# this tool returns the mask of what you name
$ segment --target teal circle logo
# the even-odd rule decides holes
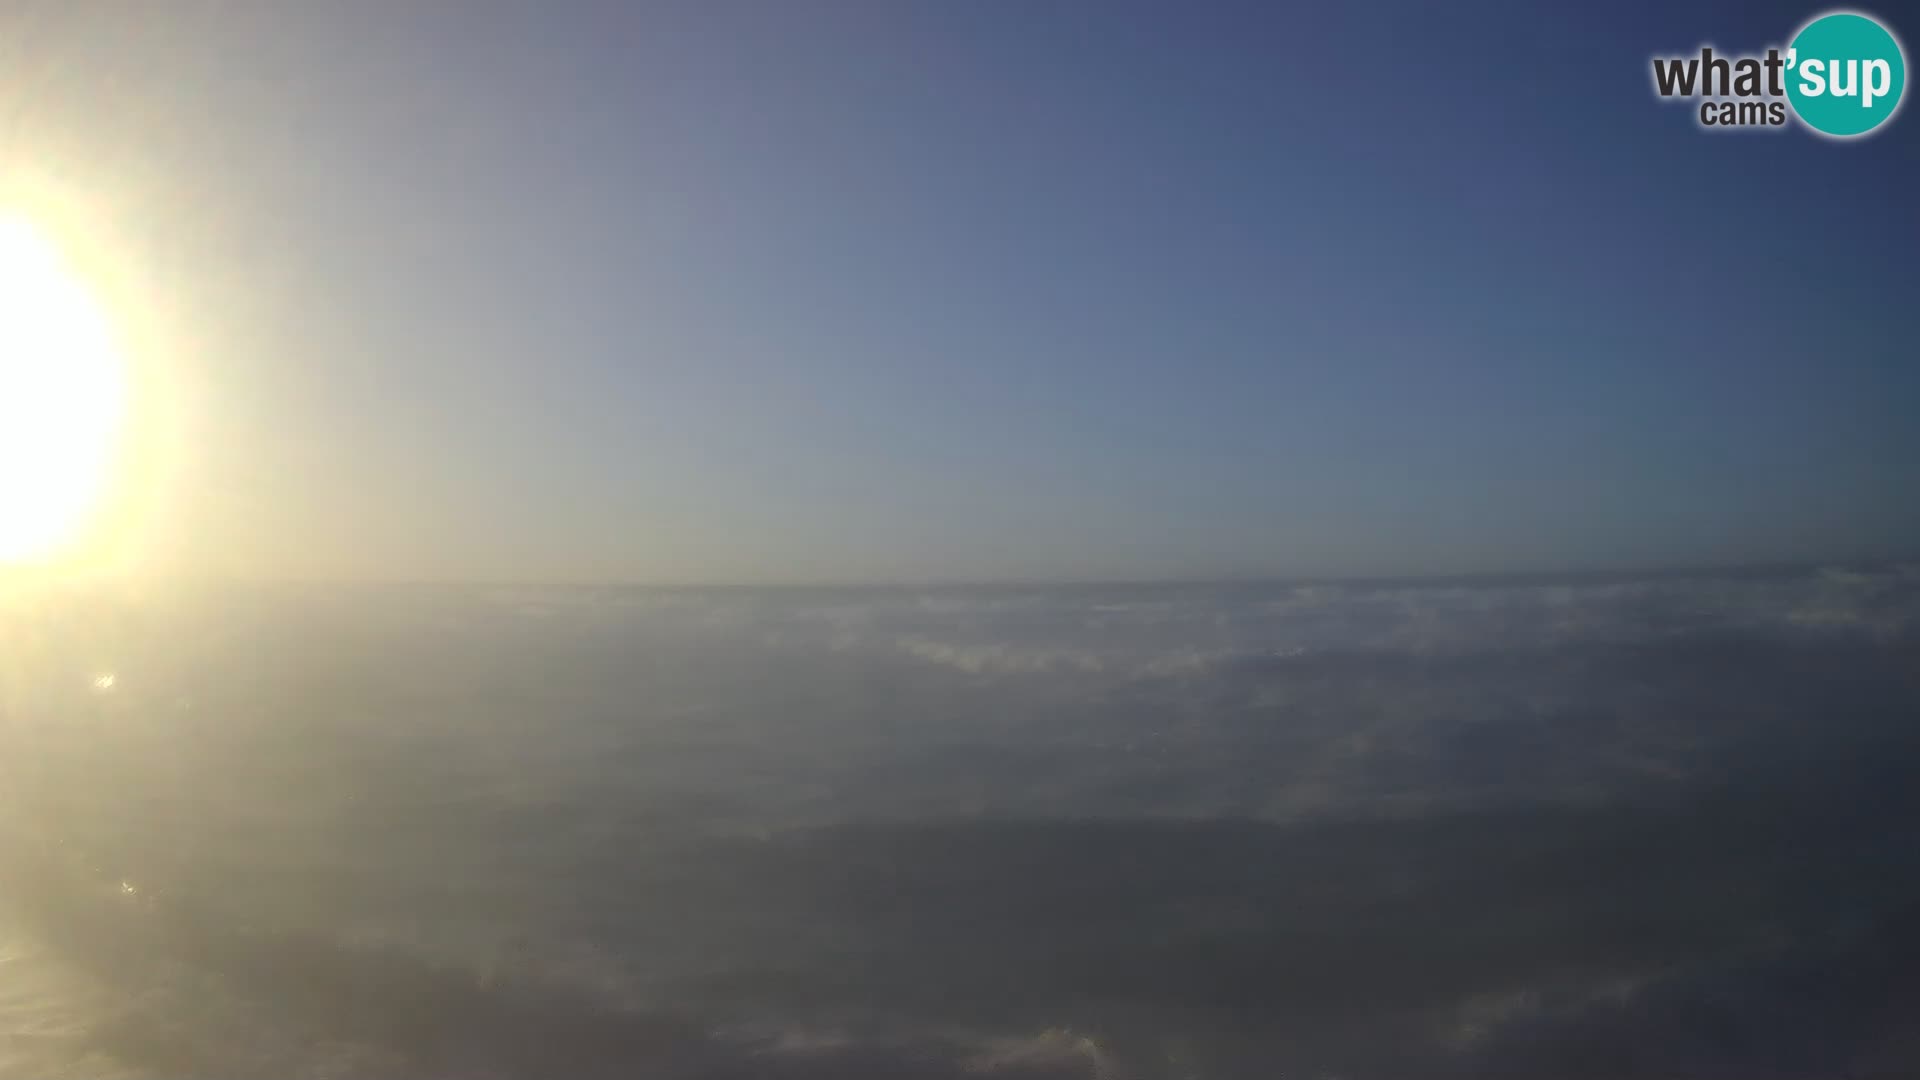
[[[1794,111],[1804,123],[1821,134],[1842,138],[1864,135],[1890,119],[1901,103],[1905,81],[1905,60],[1900,44],[1886,28],[1871,17],[1851,12],[1837,12],[1818,17],[1804,27],[1790,44],[1787,61],[1788,75],[1787,95]]]

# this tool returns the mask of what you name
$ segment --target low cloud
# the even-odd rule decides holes
[[[1920,1012],[1920,863],[1905,832],[1920,799],[1920,576],[1900,570],[1567,583],[1045,590],[423,592],[226,600],[193,613],[60,611],[34,626],[5,700],[6,818],[0,900],[54,959],[102,988],[75,1050],[160,1074],[281,1072],[296,1059],[314,1074],[827,1078],[1513,1078],[1905,1076],[1920,1059],[1903,1020]]]

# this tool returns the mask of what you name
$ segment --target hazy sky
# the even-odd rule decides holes
[[[1920,555],[1920,309],[1915,302],[1920,119],[1910,107],[1878,137],[1843,145],[1791,130],[1711,135],[1651,95],[1651,54],[1779,45],[1818,8],[1745,2],[1596,5],[1079,3],[1001,0],[689,3],[168,2],[92,8],[29,0],[0,15],[0,169],[55,179],[95,212],[148,283],[185,444],[155,561],[182,570],[313,577],[686,581],[1061,579],[1454,572]]]

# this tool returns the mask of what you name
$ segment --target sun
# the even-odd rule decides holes
[[[0,565],[54,559],[84,528],[109,479],[126,402],[126,371],[109,318],[66,254],[43,232],[27,220],[0,215]]]

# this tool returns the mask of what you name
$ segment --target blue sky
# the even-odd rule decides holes
[[[1754,3],[1613,5],[822,3],[183,5],[164,21],[137,6],[83,20],[49,5],[14,22],[54,74],[11,79],[18,126],[0,161],[56,172],[109,212],[164,294],[193,435],[173,499],[177,566],[271,576],[666,581],[1027,580],[1486,572],[1920,555],[1920,321],[1913,298],[1920,131],[1910,109],[1873,139],[1841,145],[1798,131],[1709,134],[1649,89],[1650,55],[1779,45],[1818,8]]]

